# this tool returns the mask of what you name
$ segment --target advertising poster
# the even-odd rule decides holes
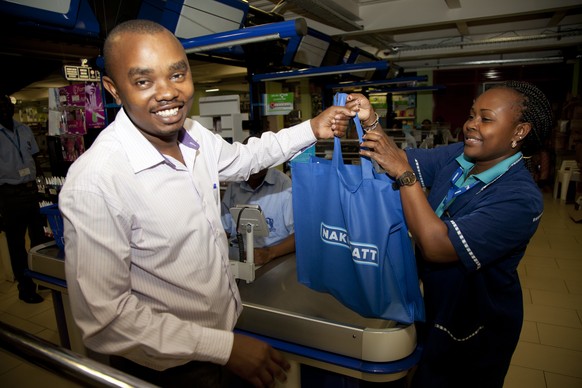
[[[71,85],[59,88],[49,88],[49,135],[56,136],[64,134],[70,134],[83,135],[87,133],[87,129],[94,128],[103,128],[106,126],[104,105],[102,99],[102,91],[100,82],[86,82]]]
[[[102,91],[100,82],[85,82],[85,123],[87,128],[101,128],[105,127],[105,114],[104,105],[102,99]]]
[[[69,134],[75,134],[82,135],[86,134],[85,115],[85,103],[86,99],[85,92],[85,84],[74,84],[68,86],[62,87],[58,89],[59,93],[59,109],[62,113],[61,118],[62,122],[61,127],[62,133]]]
[[[68,135],[62,135],[61,138],[61,144],[63,155],[63,161],[74,162],[85,150],[84,143],[84,139],[82,136]]]

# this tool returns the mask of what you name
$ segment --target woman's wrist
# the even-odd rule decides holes
[[[367,131],[375,129],[379,122],[379,117],[377,113],[375,112],[374,111],[372,115],[371,113],[369,118],[364,122],[362,122],[362,126],[365,131]],[[371,118],[372,119],[374,120],[372,122]]]

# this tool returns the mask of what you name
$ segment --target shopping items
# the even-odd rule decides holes
[[[63,220],[57,204],[54,204],[40,208],[40,213],[46,215],[47,219],[55,241],[58,247],[62,250],[64,250],[64,238],[63,233],[64,231]]]
[[[361,165],[346,165],[343,161],[340,139],[335,137],[332,161],[313,156],[305,162],[292,162],[292,182],[298,281],[314,290],[329,293],[346,306],[364,317],[392,320],[407,324],[424,320],[424,307],[419,285],[413,248],[404,219],[399,192],[392,187],[393,180],[386,175],[375,172],[370,158],[360,157]],[[346,94],[337,94],[334,103],[338,105],[345,105]],[[360,140],[364,134],[358,117],[354,119]]]

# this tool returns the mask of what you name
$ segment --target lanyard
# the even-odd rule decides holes
[[[459,196],[474,187],[479,181],[477,180],[468,185],[464,185],[460,187],[456,186],[457,181],[463,176],[464,171],[462,166],[459,166],[455,172],[452,176],[450,180],[451,186],[448,191],[447,194],[437,209],[436,212],[439,217],[443,214],[446,209],[451,205],[455,198]]]
[[[24,163],[24,160],[22,152],[20,148],[20,144],[19,133],[16,127],[15,126],[14,131],[16,138],[16,143],[12,137],[10,137],[4,128],[0,128],[2,132],[16,148],[18,151],[22,163]]]

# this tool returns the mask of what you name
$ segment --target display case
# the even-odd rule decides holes
[[[398,120],[410,120],[414,121],[416,117],[416,93],[408,93],[406,94],[394,94],[392,97],[392,103],[393,111],[395,116],[394,118]]]
[[[360,164],[359,148],[360,150],[359,141],[356,137],[356,139],[342,139],[341,142],[342,154],[344,163],[349,164]],[[315,154],[318,157],[327,159],[331,160],[332,158],[334,147],[334,140],[321,140],[316,143],[316,147]]]
[[[205,127],[214,131],[230,142],[242,142],[245,138],[249,136],[249,131],[243,128],[243,121],[248,121],[248,113],[241,113],[240,95],[225,95],[221,96],[204,97],[199,100],[200,116],[192,116],[192,119],[197,121]]]

